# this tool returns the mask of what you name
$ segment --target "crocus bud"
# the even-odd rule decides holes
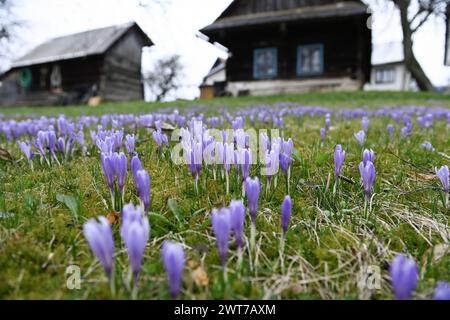
[[[395,130],[395,126],[393,124],[389,124],[387,127],[387,130],[390,138],[392,138],[394,135]]]
[[[288,170],[292,162],[293,143],[292,139],[289,138],[287,141],[283,141],[282,143],[282,147],[283,147],[282,153],[280,153],[280,164],[282,169],[285,174]]]
[[[117,177],[117,184],[120,191],[123,194],[126,179],[127,173],[127,159],[124,153],[120,152],[119,154],[115,153],[113,154],[114,160],[114,167],[115,173]]]
[[[405,256],[400,254],[395,257],[390,266],[390,274],[394,292],[396,299],[401,300],[406,300],[411,299],[413,291],[414,291],[417,285],[418,277],[418,268],[414,260],[410,259]]]
[[[435,289],[433,299],[436,300],[450,300],[450,285],[449,283],[444,281],[440,281],[437,285]]]
[[[176,298],[180,291],[183,273],[185,262],[185,256],[183,248],[180,244],[172,242],[166,241],[163,244],[161,254],[163,263],[165,267],[171,295],[174,300]]]
[[[108,221],[105,217],[100,217],[98,222],[94,219],[90,219],[84,224],[83,229],[84,234],[93,253],[101,263],[108,277],[111,278],[112,274],[113,266],[114,262],[113,258],[114,252],[114,243],[112,231],[111,227]]]
[[[292,213],[292,201],[289,195],[287,195],[284,200],[281,207],[281,227],[282,225],[283,237],[287,232]]]
[[[250,166],[251,162],[251,154],[250,150],[242,148],[239,148],[239,160],[241,165],[242,177],[244,181],[249,175]]]
[[[260,183],[258,177],[253,178],[252,180],[249,176],[245,181],[245,192],[247,196],[249,212],[251,217],[252,222],[255,226],[256,222],[256,215],[258,207],[259,198],[260,190]]]
[[[326,134],[326,130],[325,128],[321,128],[320,131],[320,135],[322,142],[325,142]]]
[[[214,233],[216,238],[217,246],[222,265],[226,265],[226,259],[228,248],[228,244],[231,228],[230,210],[226,208],[219,209],[213,209],[212,214],[212,225]]]
[[[372,162],[368,161],[366,162],[368,163],[361,162],[359,166],[359,169],[360,173],[363,183],[364,191],[365,189],[366,198],[369,199],[372,193],[372,191],[376,175],[376,171],[374,166]]]
[[[437,168],[435,168],[436,174],[439,179],[440,180],[443,187],[443,191],[446,193],[450,192],[449,191],[449,169],[447,165],[443,166],[438,170]]]
[[[369,126],[370,121],[367,117],[363,117],[361,122],[363,131],[367,133]]]
[[[224,146],[225,150],[224,151],[224,156],[225,170],[229,173],[231,169],[231,165],[235,164],[234,157],[234,144],[230,143],[225,143]]]
[[[231,227],[234,233],[236,240],[236,242],[239,248],[242,248],[243,244],[243,239],[245,215],[245,207],[242,201],[234,200],[230,202],[229,208],[231,216]]]
[[[27,159],[28,160],[32,160],[34,154],[31,151],[31,144],[28,142],[23,142],[19,141],[18,143],[19,147]]]
[[[125,147],[128,153],[128,154],[132,154],[134,152],[135,148],[135,141],[136,141],[134,133],[133,135],[129,135],[128,133],[125,138]]]
[[[370,150],[366,149],[363,152],[363,159],[364,165],[366,165],[368,161],[374,163],[375,158],[375,154],[373,150],[371,148]]]
[[[340,175],[345,159],[346,152],[342,149],[341,145],[337,144],[335,148],[334,156],[335,174],[335,175],[337,179]]]
[[[139,170],[136,174],[136,187],[139,197],[142,202],[143,203],[145,212],[148,212],[150,204],[150,179],[148,174],[147,171],[143,170]]]
[[[102,153],[101,156],[101,163],[103,171],[105,178],[106,181],[111,193],[114,193],[114,163],[113,156]]]
[[[143,256],[145,251],[146,245],[148,241],[150,232],[150,227],[148,219],[142,212],[139,206],[136,207],[130,203],[124,206],[122,214],[122,224],[120,232],[122,238],[126,247],[132,272],[135,279],[136,280],[141,269]]]
[[[365,141],[365,137],[366,135],[364,131],[362,130],[354,134],[355,137],[359,143],[361,147],[364,145]]]
[[[134,155],[131,161],[130,165],[132,174],[135,181],[136,183],[136,175],[138,171],[143,169],[142,166],[142,165],[137,155]]]

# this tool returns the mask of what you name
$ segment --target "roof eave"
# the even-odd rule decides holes
[[[225,18],[216,20],[213,24],[207,26],[200,31],[206,35],[210,32],[227,29],[275,23],[285,22],[306,21],[315,19],[339,18],[344,17],[357,16],[367,14],[367,7],[363,5],[350,8],[339,8],[335,10],[323,10],[325,11],[316,10],[309,12],[303,12],[276,16],[259,15],[254,17],[250,17],[248,20],[235,18]]]
[[[372,63],[373,68],[374,67],[387,66],[397,64],[402,64],[406,61],[402,60],[397,60],[395,61],[386,62],[378,63]]]

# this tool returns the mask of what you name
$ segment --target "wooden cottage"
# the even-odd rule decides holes
[[[370,17],[366,6],[361,1],[331,0],[235,0],[214,23],[200,31],[213,41],[217,41],[228,48],[231,54],[226,67],[227,91],[234,95],[258,95],[293,92],[343,90],[359,90],[370,80],[371,62],[371,32],[367,25]]]
[[[418,87],[416,82],[412,75],[407,68],[405,62],[402,42],[390,42],[373,45],[372,60],[371,81],[365,85],[364,89],[368,91],[418,91]]]
[[[154,45],[149,38],[135,22],[98,29],[52,39],[40,45],[24,56],[13,63],[11,69],[0,77],[0,105],[52,105],[86,103],[93,97],[97,97],[107,101],[143,100],[144,94],[141,71],[141,65],[142,47]]]
[[[200,99],[210,99],[216,97],[225,96],[226,74],[226,60],[224,59],[218,58],[207,75],[205,76],[201,85],[200,86]]]

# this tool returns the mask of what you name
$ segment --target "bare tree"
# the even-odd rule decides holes
[[[177,54],[166,58],[159,59],[155,64],[153,70],[144,75],[144,80],[156,98],[156,101],[160,101],[164,99],[169,93],[177,89],[182,85],[181,81],[183,70],[183,68],[180,62],[180,58]]]
[[[446,6],[450,1],[450,0],[388,0],[393,2],[400,11],[400,17],[403,36],[403,46],[405,65],[415,79],[420,90],[425,91],[434,91],[435,89],[430,80],[425,73],[415,56],[413,49],[413,36],[431,17],[435,16],[444,15]]]
[[[17,35],[17,29],[21,24],[17,18],[15,17],[12,9],[13,7],[13,0],[0,0],[0,58],[7,58],[10,54],[9,50],[12,41]]]

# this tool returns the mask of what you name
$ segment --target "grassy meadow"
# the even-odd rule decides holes
[[[332,115],[331,126],[322,144],[319,132],[325,121],[323,116],[290,116],[284,116],[283,136],[294,140],[294,152],[290,182],[290,194],[293,201],[292,219],[286,237],[283,264],[280,259],[280,207],[286,193],[285,177],[280,171],[277,187],[265,194],[266,179],[260,176],[262,186],[259,204],[255,253],[244,252],[242,265],[238,267],[236,245],[231,239],[227,266],[228,280],[224,279],[211,226],[211,209],[227,206],[234,199],[242,199],[241,183],[231,181],[231,193],[226,195],[224,181],[219,175],[215,180],[207,169],[201,172],[198,193],[187,165],[173,165],[167,150],[161,155],[147,128],[136,128],[136,151],[151,180],[150,239],[146,249],[139,281],[138,299],[170,299],[164,267],[161,258],[161,246],[164,240],[173,240],[183,244],[187,256],[180,299],[394,299],[388,271],[389,264],[397,253],[403,253],[415,259],[419,268],[419,279],[414,299],[430,299],[438,281],[450,281],[450,209],[444,207],[442,188],[433,168],[450,164],[450,127],[445,120],[435,121],[431,129],[421,129],[415,122],[411,136],[403,139],[400,134],[401,125],[386,117],[371,117],[365,147],[374,150],[377,174],[370,209],[366,210],[358,167],[362,151],[353,134],[361,129],[361,117],[346,119]],[[12,162],[4,156],[0,160],[0,299],[130,299],[132,292],[127,254],[119,236],[120,218],[113,224],[115,243],[115,279],[116,291],[113,296],[100,263],[94,258],[83,234],[83,225],[88,219],[111,214],[110,195],[103,175],[98,148],[90,142],[89,131],[86,127],[87,154],[83,157],[76,148],[70,160],[48,166],[35,155],[33,172],[14,140],[9,141],[0,135],[0,146],[11,154]],[[165,111],[176,106],[181,113],[201,113],[210,116],[238,113],[250,107],[288,102],[306,106],[373,109],[381,107],[422,106],[450,108],[450,98],[444,95],[415,93],[373,93],[360,92],[235,98],[227,98],[205,101],[148,104],[141,102],[101,105],[95,108],[83,106],[0,109],[4,119],[22,120],[30,117],[66,115],[69,119],[82,115],[101,115],[109,113],[125,113],[140,114]],[[341,144],[346,151],[346,158],[338,188],[333,193],[334,175],[333,153],[336,144]],[[66,268],[71,265],[79,266],[82,278],[80,289],[68,289]],[[380,271],[379,287],[372,289],[361,283],[369,267]],[[125,202],[139,203],[132,176],[128,173],[125,189]],[[245,128],[266,129],[271,127],[257,121],[253,127],[247,119]],[[386,128],[388,124],[396,124],[395,136],[390,140]],[[259,176],[260,165],[252,165],[249,176]],[[428,140],[436,150],[428,151],[420,145]],[[245,234],[249,237],[249,220],[247,216]],[[227,121],[219,128],[231,128]],[[133,132],[127,126],[124,133]]]

